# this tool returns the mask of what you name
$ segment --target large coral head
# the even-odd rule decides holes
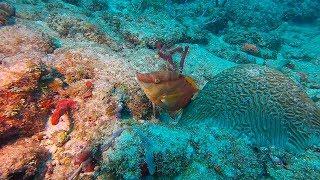
[[[283,147],[289,150],[298,151],[312,145],[314,140],[319,140],[320,128],[320,110],[301,88],[295,84],[296,83],[279,71],[263,66],[250,64],[248,65],[242,65],[224,70],[209,81],[201,91],[195,100],[190,103],[182,115],[180,125],[192,126],[199,123],[206,123],[227,128],[233,128],[243,132],[249,136],[251,136],[254,143],[261,146],[274,146]]]

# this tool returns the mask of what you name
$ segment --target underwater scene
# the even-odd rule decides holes
[[[299,180],[320,179],[320,0],[0,0],[0,179],[9,180],[47,179],[52,180],[96,179],[101,180],[169,179],[178,180],[262,179]]]

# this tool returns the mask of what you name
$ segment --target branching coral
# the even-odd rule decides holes
[[[172,49],[167,50],[165,46],[163,44],[159,43],[157,43],[156,46],[158,50],[158,55],[164,60],[168,62],[171,67],[170,67],[172,71],[176,71],[178,70],[176,65],[173,61],[173,55],[176,53],[180,53],[181,55],[180,65],[179,68],[179,72],[182,73],[185,60],[186,57],[189,51],[189,46],[185,46],[185,48],[184,48],[180,46],[176,47]]]

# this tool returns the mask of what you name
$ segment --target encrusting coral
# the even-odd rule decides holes
[[[209,122],[224,127],[232,127],[253,136],[255,141],[258,145],[267,146],[274,145],[287,148],[291,148],[291,150],[300,150],[308,146],[311,141],[315,138],[319,138],[320,126],[320,111],[312,100],[308,98],[307,94],[303,91],[290,79],[278,71],[266,67],[255,65],[242,65],[223,71],[206,84],[197,97],[186,109],[181,117],[182,121],[180,123],[186,125],[203,122]]]
[[[63,99],[57,102],[56,108],[51,117],[51,121],[52,125],[57,125],[59,121],[60,117],[66,113],[71,110],[75,110],[77,108],[77,104],[74,100],[70,99]]]

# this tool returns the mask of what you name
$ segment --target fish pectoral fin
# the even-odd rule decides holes
[[[174,121],[178,122],[181,118],[183,111],[183,109],[179,109],[179,110],[171,112],[169,112],[169,114],[172,119],[174,119]]]
[[[200,92],[196,92],[192,97],[191,100],[195,100],[197,97],[199,93]]]
[[[175,94],[164,95],[160,97],[160,101],[164,103],[171,104],[177,101],[177,100],[181,95],[181,93],[173,93]]]
[[[161,121],[168,124],[175,125],[178,123],[182,116],[183,110],[184,109],[180,109],[177,111],[167,112],[165,113],[161,113],[159,117]]]

